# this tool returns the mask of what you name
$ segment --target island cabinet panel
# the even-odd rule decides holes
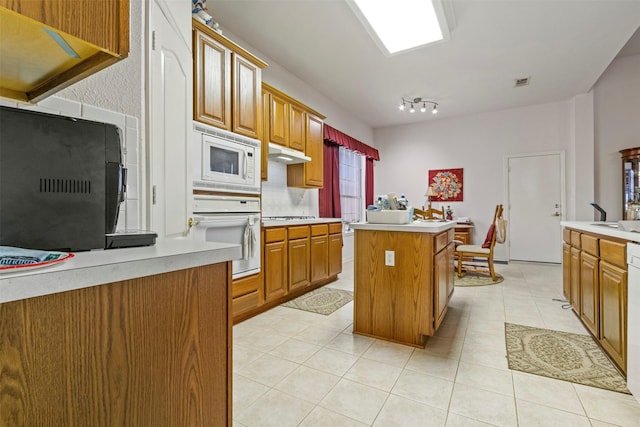
[[[434,237],[432,233],[410,232],[401,232],[357,229],[355,233],[354,310],[354,332],[391,341],[422,347],[426,341],[426,337],[435,333],[434,320],[434,283],[433,279],[434,265]],[[394,265],[385,265],[385,254],[388,250],[393,252]]]
[[[211,265],[0,304],[0,426],[231,426],[231,339],[230,304],[231,262]]]
[[[574,312],[580,317],[580,283],[581,271],[580,273],[581,265],[581,252],[579,248],[571,247],[570,272],[570,278],[571,282],[570,287],[570,297],[569,301]]]

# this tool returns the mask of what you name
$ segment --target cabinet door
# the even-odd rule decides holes
[[[150,155],[152,161],[148,199],[151,219],[150,229],[156,231],[159,237],[182,237],[188,228],[188,218],[192,212],[192,188],[190,144],[191,137],[193,84],[192,83],[192,55],[177,28],[181,26],[192,26],[188,13],[182,17],[171,17],[172,23],[155,2],[151,2],[149,28],[151,38],[155,33],[155,42],[150,51],[149,62],[149,123],[148,136]]]
[[[305,185],[312,187],[322,188],[323,184],[323,121],[319,118],[311,114],[307,113],[306,128],[306,134],[305,151],[306,155],[312,158],[310,162],[303,164],[306,168],[305,179]]]
[[[296,150],[305,151],[305,140],[306,136],[305,127],[306,123],[305,110],[295,104],[290,104],[289,127],[289,147]]]
[[[454,263],[455,257],[455,245],[452,241],[447,247],[447,263],[448,273],[447,290],[448,300],[450,300],[452,295],[454,291],[455,276],[456,272]]]
[[[626,342],[627,330],[626,326],[627,314],[626,310],[627,306],[627,271],[601,260],[599,270],[600,292],[600,342],[603,347],[622,371],[626,373],[626,361],[627,347]]]
[[[448,299],[448,267],[447,250],[443,249],[434,256],[433,294],[434,302],[434,326],[437,331],[446,314]]]
[[[328,235],[322,235],[320,236],[315,236],[311,238],[310,257],[311,276],[310,278],[311,284],[325,279],[329,276],[328,271],[328,266],[329,246]]]
[[[342,250],[343,244],[342,237],[342,233],[338,233],[334,234],[329,234],[329,255],[328,266],[329,270],[328,272],[329,276],[333,276],[338,274],[342,272]]]
[[[283,98],[275,94],[269,93],[269,142],[275,143],[285,146],[289,146],[289,103]]]
[[[289,240],[289,291],[305,287],[310,284],[309,263],[310,263],[309,238]]]
[[[571,268],[571,285],[570,300],[569,300],[573,310],[580,316],[580,258],[581,252],[579,248],[571,247],[571,258],[570,262]]]
[[[580,307],[581,319],[585,325],[596,338],[599,338],[599,328],[598,322],[599,310],[598,269],[599,259],[583,251],[581,255],[580,282]]]
[[[265,301],[270,301],[286,295],[287,291],[287,248],[284,241],[279,241],[264,244],[264,263],[263,267],[264,275],[264,297]]]
[[[256,139],[260,139],[261,119],[261,69],[254,64],[234,52],[232,55],[233,67],[233,100],[232,104],[233,112],[233,131]]]
[[[231,131],[231,54],[228,49],[209,36],[195,29],[193,42],[194,52],[194,77],[195,81],[194,88],[194,119],[210,125]]]
[[[563,256],[562,260],[563,274],[563,294],[566,300],[569,301],[571,300],[570,292],[571,294],[571,247],[568,243],[563,243]]]

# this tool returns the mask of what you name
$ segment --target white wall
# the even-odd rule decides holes
[[[379,129],[375,133],[376,145],[380,152],[381,161],[375,164],[374,179],[375,194],[404,193],[414,207],[424,205],[429,169],[464,168],[464,201],[451,203],[455,216],[470,216],[475,225],[474,242],[482,241],[491,221],[496,204],[503,203],[505,199],[504,159],[506,155],[566,150],[571,150],[571,121],[573,105],[568,101],[439,120],[433,120],[424,123]],[[496,248],[496,259],[504,259],[504,248],[500,244]]]
[[[595,168],[596,172],[595,189],[595,198],[607,213],[607,220],[618,220],[622,218],[622,164],[619,150],[636,147],[640,147],[640,55],[620,57],[613,61],[594,87],[595,101]]]

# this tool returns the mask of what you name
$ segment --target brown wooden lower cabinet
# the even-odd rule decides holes
[[[337,224],[330,224],[329,244],[328,267],[328,276],[334,276],[342,272],[342,254],[343,242],[341,230],[342,225],[339,223]]]
[[[0,304],[0,426],[231,426],[231,348],[230,287],[231,263],[216,264]]]
[[[600,286],[600,308],[601,312],[600,321],[600,342],[602,346],[621,369],[626,373],[627,348],[626,341],[627,329],[626,325],[627,319],[627,270],[603,261],[600,264],[599,274]]]
[[[626,374],[627,366],[627,288],[628,284],[626,260],[626,241],[621,239],[584,231],[564,228],[563,233],[563,289],[575,312],[585,326],[621,371]]]
[[[329,277],[328,263],[329,249],[329,243],[328,228],[327,224],[316,225],[311,226],[310,255],[310,281],[313,282],[324,280]]]
[[[599,329],[599,302],[600,298],[599,291],[599,259],[596,257],[585,252],[582,252],[580,260],[580,316],[584,324],[596,338],[600,338]]]
[[[254,304],[255,299],[249,292],[242,297],[234,297],[234,322],[240,322],[312,290],[336,280],[338,275],[342,270],[342,222],[332,222],[307,225],[276,226],[266,227],[262,229],[262,272],[260,276],[263,296],[258,304]],[[244,298],[244,301],[235,301],[239,298]]]

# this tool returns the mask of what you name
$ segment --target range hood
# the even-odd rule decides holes
[[[311,157],[306,156],[303,152],[285,147],[274,143],[269,143],[269,159],[275,161],[287,164],[294,164],[305,163],[311,161]]]

